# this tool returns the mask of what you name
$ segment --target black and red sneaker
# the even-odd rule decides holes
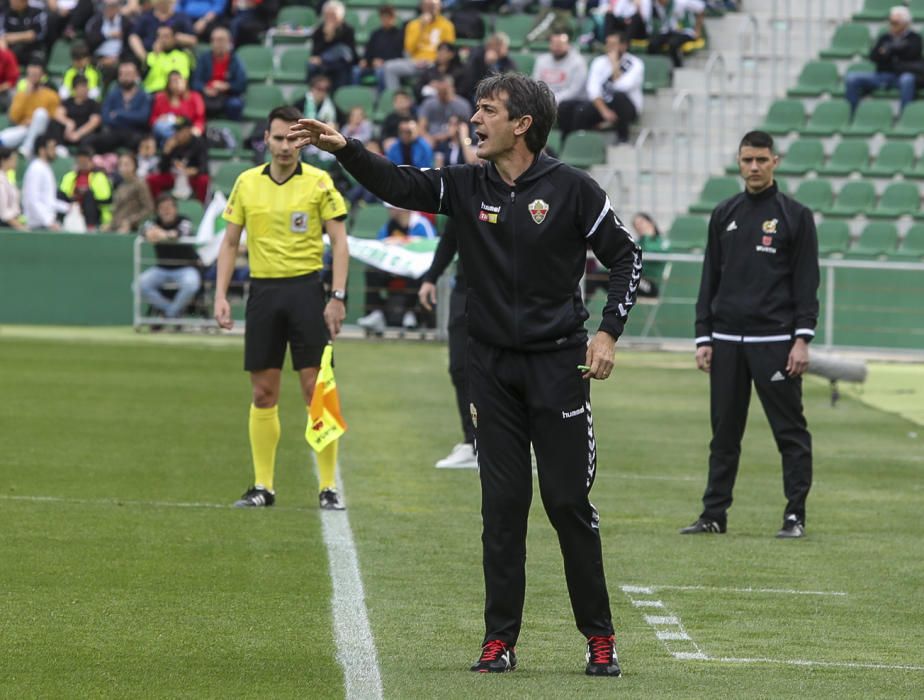
[[[586,658],[587,662],[585,673],[591,676],[606,676],[617,677],[621,675],[621,671],[618,661],[614,635],[608,636],[592,636],[588,638]]]
[[[517,662],[515,652],[515,648],[500,640],[490,640],[483,645],[481,656],[471,667],[470,671],[482,673],[499,673],[512,671],[516,668]]]

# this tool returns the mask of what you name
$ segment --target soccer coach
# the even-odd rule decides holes
[[[482,489],[483,557],[486,592],[484,637],[481,656],[471,669],[482,673],[513,670],[524,601],[527,518],[532,495],[530,443],[535,447],[542,502],[559,538],[576,626],[587,637],[587,675],[620,675],[603,566],[598,513],[588,499],[597,466],[588,379],[607,379],[613,366],[615,346],[634,301],[641,270],[641,253],[612,209],[608,197],[588,175],[541,153],[556,116],[554,97],[545,84],[511,72],[483,79],[476,90],[476,111],[471,120],[478,139],[476,155],[488,163],[424,170],[394,165],[318,121],[301,120],[291,133],[301,146],[311,143],[331,152],[360,183],[385,200],[402,207],[449,215],[458,225],[458,247],[467,282],[468,368],[472,418],[475,426]],[[580,292],[588,244],[610,272],[609,293],[601,325],[588,345],[584,324],[588,317]]]
[[[819,306],[817,296],[819,277],[817,235],[811,211],[778,191],[773,174],[779,161],[771,135],[760,131],[746,133],[739,145],[738,162],[747,189],[718,205],[712,213],[696,311],[696,360],[698,368],[710,374],[712,440],[710,446],[708,483],[703,498],[703,511],[697,522],[680,530],[681,534],[724,533],[737,472],[753,382],[770,424],[782,460],[784,491],[787,502],[779,538],[796,538],[804,536],[806,499],[812,482],[812,445],[802,407],[802,376],[808,366],[808,344],[814,336]]]

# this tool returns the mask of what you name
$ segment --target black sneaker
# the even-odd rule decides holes
[[[796,515],[790,514],[785,517],[782,527],[775,536],[778,538],[802,538],[805,534],[805,529],[803,524]]]
[[[695,522],[689,526],[679,530],[679,534],[701,534],[705,533],[722,534],[726,532],[726,525],[712,520],[706,519],[701,517]]]
[[[319,495],[319,505],[321,509],[328,510],[345,510],[345,507],[339,494],[336,490],[330,489],[323,489]]]
[[[273,506],[275,499],[274,492],[268,490],[258,486],[254,486],[244,493],[241,498],[234,503],[234,507],[240,508],[255,507],[268,507]]]
[[[621,675],[621,671],[618,661],[614,635],[608,636],[592,636],[588,638],[586,657],[587,663],[585,673],[590,676],[604,676],[617,677]]]
[[[516,668],[517,662],[515,652],[515,648],[500,640],[491,640],[483,645],[481,656],[471,667],[470,671],[482,673],[499,673],[512,671]]]

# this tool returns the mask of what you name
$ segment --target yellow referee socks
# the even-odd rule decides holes
[[[317,461],[319,476],[319,492],[328,489],[336,490],[336,471],[339,440],[335,440],[317,454]],[[310,407],[305,406],[309,416],[310,422]]]
[[[278,406],[262,409],[252,404],[250,408],[249,421],[249,434],[253,460],[256,485],[260,485],[272,492],[276,451],[280,436],[281,430],[278,412]]]

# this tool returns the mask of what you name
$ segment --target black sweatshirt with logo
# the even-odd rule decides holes
[[[385,201],[404,208],[448,215],[456,224],[458,249],[466,272],[468,329],[471,336],[482,342],[504,348],[525,351],[539,351],[584,344],[587,339],[584,323],[589,318],[579,286],[585,269],[588,244],[602,264],[610,270],[608,297],[599,329],[619,338],[634,302],[641,273],[641,252],[611,207],[608,197],[588,174],[541,154],[512,187],[504,182],[492,163],[431,169],[397,166],[383,157],[367,152],[360,142],[350,139],[346,147],[335,153],[339,161],[360,183]]]
[[[758,194],[743,192],[719,204],[712,213],[696,311],[696,345],[712,343],[713,333],[756,342],[763,337],[797,336],[810,341],[814,335],[819,309],[817,294],[819,275],[817,234],[811,211],[779,191],[775,183]]]

